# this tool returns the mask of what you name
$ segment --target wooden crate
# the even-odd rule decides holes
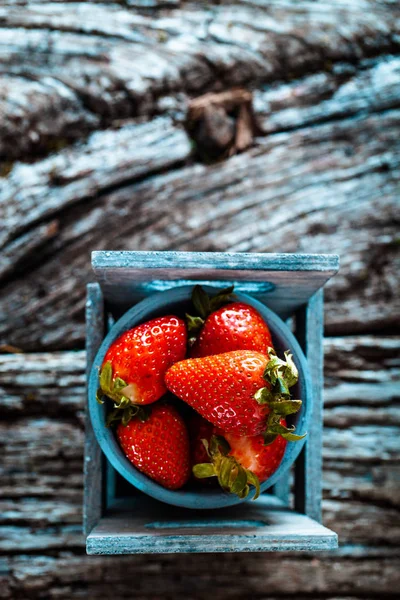
[[[323,357],[323,285],[338,270],[339,260],[335,255],[151,252],[101,252],[93,252],[92,263],[98,283],[89,284],[86,309],[87,323],[87,375],[108,327],[132,305],[156,291],[199,282],[222,287],[234,282],[236,291],[249,293],[266,304],[284,319],[292,319],[294,331],[307,357],[312,378],[313,392],[312,416],[305,445],[293,468],[255,502],[249,502],[225,509],[196,511],[169,506],[152,499],[126,483],[107,462],[96,441],[88,415],[86,421],[84,519],[87,553],[92,554],[118,554],[196,552],[248,552],[252,551],[325,550],[337,548],[337,535],[321,525],[321,480]],[[290,487],[292,476],[294,480],[294,496],[291,502]]]

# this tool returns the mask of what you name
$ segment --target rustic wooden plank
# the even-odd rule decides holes
[[[109,124],[113,119],[153,113],[161,106],[160,96],[178,92],[191,94],[226,86],[247,85],[253,87],[269,81],[289,78],[318,69],[323,71],[344,60],[353,63],[374,54],[395,51],[398,46],[398,8],[388,3],[378,5],[371,0],[353,2],[351,6],[335,3],[321,8],[321,3],[275,1],[269,5],[267,15],[263,4],[243,2],[221,6],[216,3],[210,7],[191,2],[180,5],[167,3],[160,12],[148,9],[156,3],[151,3],[141,12],[130,10],[137,4],[84,3],[62,4],[31,1],[25,3],[23,12],[11,3],[3,4],[0,12],[2,27],[1,45],[2,55],[1,72],[19,79],[13,82],[14,90],[22,92],[15,103],[5,101],[3,110],[12,117],[4,127],[13,156],[46,147],[46,135],[55,145],[59,140],[71,138],[81,122],[83,136],[92,126],[90,119]],[[340,28],[337,23],[346,23],[345,31]],[[45,99],[42,94],[42,89],[49,92]],[[20,127],[21,121],[32,127]]]
[[[295,555],[253,554],[250,559],[245,555],[217,555],[211,560],[208,554],[194,556],[164,555],[160,557],[142,556],[133,557],[55,556],[11,557],[4,566],[5,580],[4,590],[9,592],[8,598],[15,598],[18,593],[25,598],[39,598],[52,590],[54,597],[67,596],[72,598],[93,597],[106,600],[112,594],[114,598],[131,597],[133,587],[137,598],[163,600],[167,597],[203,599],[212,587],[216,598],[226,598],[227,589],[232,600],[238,600],[243,597],[266,598],[282,598],[295,594],[299,600],[309,598],[324,599],[378,598],[382,596],[382,581],[388,589],[386,597],[393,599],[397,597],[398,571],[398,559],[395,548],[391,553],[381,548],[346,547],[333,555],[314,557],[307,554]],[[232,587],[232,573],[236,573],[236,584]]]
[[[29,349],[72,348],[83,344],[83,284],[90,280],[89,250],[99,248],[206,250],[258,251],[339,252],[342,256],[341,271],[326,291],[326,329],[331,333],[349,333],[396,329],[399,297],[395,274],[399,251],[396,222],[399,170],[396,149],[398,143],[399,113],[390,111],[379,116],[371,116],[272,136],[258,148],[211,168],[199,165],[177,170],[93,199],[63,214],[58,233],[42,251],[40,264],[32,254],[25,264],[30,265],[23,278],[12,279],[0,289],[0,341]],[[64,187],[47,192],[51,206],[57,206]],[[90,191],[90,177],[82,186]],[[66,310],[71,315],[67,321],[64,317]],[[22,299],[30,297],[29,304]]]
[[[312,409],[306,441],[298,460],[295,465],[295,480],[294,505],[296,510],[321,523],[322,475],[323,395],[323,290],[321,289],[310,299],[306,306],[298,311],[296,315],[296,334],[304,351],[308,362],[312,384]]]
[[[57,499],[60,495],[65,499],[81,502],[82,486],[82,459],[84,438],[82,429],[74,423],[61,419],[56,415],[51,418],[47,418],[43,416],[19,419],[12,425],[12,436],[7,435],[10,430],[10,422],[4,421],[0,424],[2,461],[1,476],[1,489],[0,493],[2,498],[19,498],[40,497]]]
[[[85,361],[84,352],[55,353],[0,355],[0,404],[3,414],[14,421],[10,437],[10,420],[5,421],[0,431],[2,459],[0,477],[2,524],[9,526],[35,528],[37,535],[48,539],[47,528],[56,526],[58,531],[54,547],[63,549],[63,527],[81,522],[83,432],[81,415],[85,400],[84,377]],[[352,386],[371,380],[371,370],[374,376],[377,398],[380,386],[384,389],[385,379],[395,384],[398,377],[398,361],[399,339],[390,337],[355,336],[325,339],[325,371],[329,385],[335,386],[345,381],[348,398],[343,396],[324,410],[326,423],[323,480],[324,502],[324,524],[337,532],[343,542],[397,544],[400,536],[396,516],[400,500],[397,438],[399,433],[398,398],[382,395],[383,400],[377,405],[370,406],[369,399],[352,392]],[[30,552],[35,550],[35,536],[29,535]],[[74,543],[78,544],[78,532],[74,532]],[[78,546],[84,548],[82,536]],[[379,369],[385,369],[385,378]],[[45,548],[39,538],[36,542]]]
[[[26,157],[33,154],[52,152],[80,138],[100,125],[99,117],[86,109],[77,95],[70,88],[55,77],[44,77],[36,81],[29,77],[4,75],[0,79],[0,113],[8,116],[0,121],[0,159],[9,162],[22,156]]]
[[[332,70],[311,75],[300,81],[287,82],[285,86],[276,84],[254,92],[254,107],[262,130],[269,133],[280,131],[292,130],[329,119],[340,119],[363,112],[372,113],[377,109],[381,111],[398,107],[400,88],[399,72],[400,68],[400,61],[398,57],[387,57],[387,60],[379,60],[367,59],[360,64],[358,68],[354,65],[340,63],[332,65]]]
[[[98,444],[91,423],[87,400],[85,408],[86,417],[85,428],[84,471],[83,525],[83,530],[86,535],[91,531],[101,517],[104,499],[104,484],[103,477],[104,457]],[[88,380],[94,359],[103,339],[105,330],[104,313],[104,301],[101,289],[98,284],[94,283],[87,286],[86,317],[87,336],[86,351],[86,379]]]
[[[10,527],[2,524],[0,532],[0,551],[2,554],[15,553],[15,552],[22,553],[31,551],[38,552],[48,552],[54,550],[73,548],[80,548],[82,544],[82,540],[81,523],[75,525],[65,526],[61,528],[58,527],[38,528],[21,527],[14,525]]]
[[[190,144],[184,132],[174,126],[169,118],[160,118],[148,123],[129,124],[117,129],[94,133],[83,148],[63,149],[57,156],[43,160],[33,171],[30,165],[18,164],[12,170],[0,194],[0,217],[3,221],[4,225],[0,234],[0,248],[16,237],[18,233],[60,211],[100,192],[119,185],[123,182],[132,181],[179,163],[190,155]]]
[[[6,417],[11,418],[34,415],[38,417],[45,415],[71,419],[77,428],[82,422],[83,417],[85,390],[85,375],[86,355],[84,351],[68,352],[21,354],[0,354],[0,405],[2,414]]]

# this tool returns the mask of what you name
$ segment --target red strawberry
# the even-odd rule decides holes
[[[212,437],[210,443],[205,445],[208,451],[208,457],[206,461],[193,467],[193,472],[197,478],[204,478],[216,476],[222,488],[228,492],[235,493],[242,498],[247,496],[249,492],[249,484],[255,485],[256,490],[255,499],[260,493],[259,484],[265,481],[275,472],[283,457],[287,442],[280,434],[270,445],[264,445],[264,439],[262,435],[250,437],[242,437],[221,432],[216,432],[220,434]],[[285,428],[285,421],[281,420],[281,425]]]
[[[169,489],[179,489],[188,481],[190,474],[190,455],[188,434],[184,421],[175,408],[167,404],[160,403],[152,407],[150,416],[144,422],[136,418],[131,420],[127,425],[119,424],[117,428],[117,436],[123,451],[132,464],[139,470],[163,486]]]
[[[195,343],[190,352],[191,357],[202,357],[237,350],[254,350],[265,354],[272,343],[271,335],[268,327],[256,309],[244,303],[236,302],[224,306],[210,315],[206,320]]]
[[[229,444],[231,449],[228,456],[233,456],[243,468],[251,470],[258,478],[260,482],[266,481],[277,469],[283,457],[287,442],[280,434],[270,445],[264,445],[264,440],[262,435],[250,437],[241,437],[231,434],[220,432]],[[281,424],[285,426],[285,421],[281,419]]]
[[[181,361],[173,365],[166,373],[165,381],[169,390],[190,405],[206,419],[226,432],[243,436],[250,436],[264,433],[266,443],[270,443],[280,434],[292,442],[300,438],[293,434],[293,428],[288,429],[280,424],[280,419],[284,416],[298,411],[301,405],[301,400],[290,400],[289,388],[297,382],[297,371],[289,352],[285,353],[286,361],[279,359],[272,348],[268,348],[271,358],[258,352],[245,350],[230,352],[218,355]]]
[[[122,334],[110,347],[105,356],[100,376],[100,386],[99,395],[104,394],[113,400],[116,410],[125,410],[125,423],[134,412],[131,405],[146,405],[154,402],[164,395],[166,391],[164,380],[165,373],[172,364],[183,359],[186,353],[187,335],[184,321],[174,316],[167,316],[148,321]]]

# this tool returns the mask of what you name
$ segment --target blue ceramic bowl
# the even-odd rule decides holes
[[[96,402],[96,394],[99,384],[99,371],[108,348],[123,332],[150,319],[167,314],[182,314],[191,308],[190,300],[192,287],[184,286],[155,294],[145,299],[126,312],[114,325],[104,340],[97,354],[92,367],[89,383],[89,411],[95,435],[102,450],[114,468],[130,483],[144,493],[168,504],[195,509],[211,509],[231,506],[251,499],[254,495],[254,489],[245,500],[218,489],[200,488],[196,485],[187,484],[183,489],[175,491],[167,490],[137,470],[127,459],[120,448],[112,429],[106,428],[105,423],[106,419],[107,403],[101,405]],[[303,399],[302,408],[292,421],[296,426],[296,433],[301,434],[306,433],[311,409],[311,384],[306,359],[296,339],[287,326],[277,315],[260,302],[245,294],[236,293],[236,298],[256,308],[266,321],[270,329],[277,354],[282,357],[284,350],[290,349],[299,372],[299,381],[293,389],[294,397]],[[296,459],[303,445],[303,441],[288,442],[283,460],[275,473],[260,486],[263,492],[271,486],[286,472]],[[205,287],[206,291],[215,293],[216,289]]]

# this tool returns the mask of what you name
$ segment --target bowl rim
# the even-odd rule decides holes
[[[136,469],[124,455],[111,429],[105,428],[105,405],[100,405],[96,400],[96,394],[99,384],[99,371],[106,353],[111,343],[125,331],[153,318],[155,314],[162,312],[169,315],[168,307],[172,304],[187,302],[190,298],[194,286],[184,285],[150,295],[139,302],[125,312],[113,325],[103,340],[97,352],[90,370],[88,390],[88,401],[90,418],[95,436],[103,452],[111,464],[131,485],[150,496],[168,504],[191,509],[209,509],[222,508],[242,503],[253,498],[255,492],[253,488],[246,498],[242,499],[233,494],[226,493],[222,490],[213,490],[195,491],[182,489],[176,490],[168,490]],[[280,317],[264,304],[247,294],[235,292],[235,300],[248,304],[258,310],[270,328],[272,336],[283,339],[292,353],[294,361],[299,371],[299,385],[302,389],[303,403],[297,419],[296,433],[301,434],[305,433],[312,412],[312,385],[306,359],[297,339]],[[302,449],[306,439],[295,442],[288,442],[283,459],[274,474],[260,485],[262,493],[277,482],[292,465]],[[204,286],[206,292],[216,292],[219,288],[208,285]]]

